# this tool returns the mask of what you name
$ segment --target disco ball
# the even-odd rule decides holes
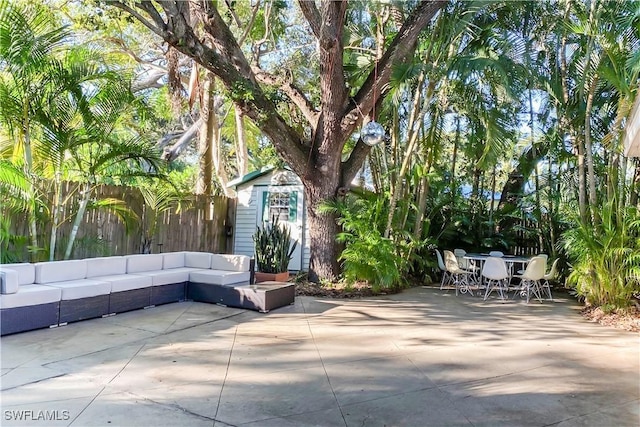
[[[364,143],[370,146],[374,146],[382,142],[385,136],[385,131],[383,127],[378,123],[374,121],[370,121],[362,127],[361,137]]]

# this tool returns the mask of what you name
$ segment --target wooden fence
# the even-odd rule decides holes
[[[230,200],[225,197],[193,195],[181,202],[180,209],[177,205],[159,215],[155,232],[150,242],[146,247],[153,253],[188,250],[224,253],[230,250],[231,239],[227,237],[226,229],[232,222],[232,218],[228,218],[228,208]],[[99,256],[143,253],[145,232],[150,229],[151,224],[149,207],[144,204],[142,195],[137,188],[104,185],[96,189],[93,196],[96,200],[108,198],[122,200],[127,208],[131,209],[139,219],[128,231],[124,223],[113,210],[102,208],[88,210],[80,227],[71,258],[76,259]],[[70,202],[66,204],[62,217],[67,219],[60,225],[55,259],[61,259],[71,231],[73,219],[78,205],[78,196],[71,193],[73,185],[67,184],[63,192],[66,196],[70,194]],[[39,245],[48,250],[51,225],[48,215],[42,215],[42,219],[38,222]],[[27,218],[21,217],[11,217],[11,234],[28,236]],[[23,261],[30,261],[26,249],[14,246],[8,249],[15,252],[13,258]],[[47,258],[45,253],[39,259]]]

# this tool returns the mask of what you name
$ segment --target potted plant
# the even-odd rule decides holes
[[[266,281],[285,281],[289,279],[288,265],[298,241],[291,239],[289,230],[286,226],[279,224],[276,218],[262,228],[258,226],[256,232],[252,237],[255,244],[255,257],[258,270],[255,275],[255,283]]]

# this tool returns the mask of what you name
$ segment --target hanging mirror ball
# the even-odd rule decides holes
[[[383,127],[378,123],[374,121],[371,121],[363,126],[361,136],[364,143],[370,146],[374,146],[382,142],[385,136],[385,131]]]

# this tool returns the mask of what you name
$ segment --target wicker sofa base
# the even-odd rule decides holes
[[[291,283],[281,282],[264,282],[255,285],[243,284],[238,284],[231,286],[196,283],[190,282],[187,288],[187,298],[196,301],[220,304],[232,307],[254,310],[265,313],[273,309],[287,305],[293,304],[295,299],[295,285]]]
[[[106,294],[92,297],[69,300],[62,300],[60,303],[60,312],[59,323],[61,324],[83,320],[100,317],[109,313],[109,303],[110,295]]]
[[[164,285],[160,286],[153,286],[151,289],[150,305],[160,305],[174,302],[185,301],[187,281],[181,283]]]
[[[130,311],[147,307],[152,304],[150,303],[151,293],[151,287],[143,288],[111,293],[109,297],[109,312],[110,314]]]
[[[58,325],[59,321],[60,301],[51,303],[4,309],[0,310],[0,317],[2,320],[0,323],[0,335],[6,335],[36,329],[45,328]]]

